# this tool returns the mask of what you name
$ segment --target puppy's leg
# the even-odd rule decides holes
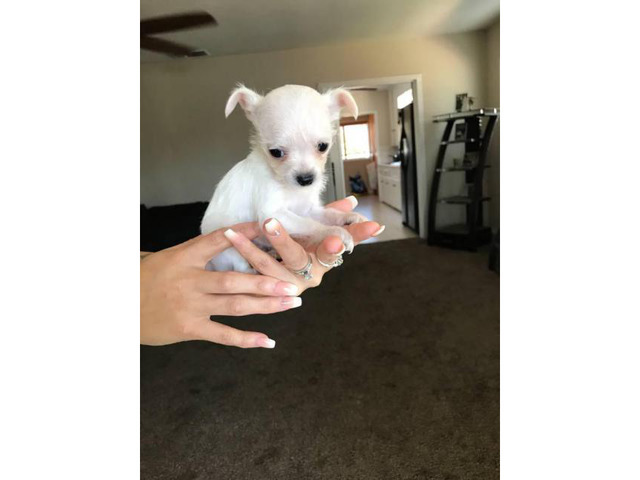
[[[207,270],[222,271],[234,271],[244,273],[257,273],[246,260],[239,254],[235,248],[228,248],[228,249],[217,255],[207,264],[206,268]]]
[[[362,215],[356,212],[345,212],[332,208],[314,207],[310,212],[311,217],[326,225],[339,225],[337,226],[348,225],[368,221],[368,219]]]
[[[347,251],[352,252],[354,247],[354,242],[350,233],[343,228],[336,226],[328,226],[313,219],[308,217],[302,217],[288,210],[280,210],[261,219],[261,226],[266,218],[275,218],[280,221],[289,234],[293,236],[303,236],[309,238],[310,243],[315,244],[320,243],[326,236],[338,236],[342,241]]]
[[[278,253],[273,247],[269,241],[263,236],[259,236],[253,240],[254,244],[263,251],[271,256],[278,261],[282,260]]]

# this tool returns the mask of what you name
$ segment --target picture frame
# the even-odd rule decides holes
[[[460,112],[464,111],[465,107],[465,103],[466,104],[468,109],[468,104],[465,99],[469,96],[466,92],[461,94],[457,94],[456,96],[455,103],[455,108],[456,112]]]

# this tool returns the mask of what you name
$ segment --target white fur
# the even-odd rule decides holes
[[[267,218],[276,218],[292,236],[305,237],[315,244],[330,234],[339,236],[349,251],[353,249],[353,238],[341,225],[367,220],[355,212],[344,213],[334,209],[326,209],[321,205],[320,196],[325,186],[324,168],[339,121],[341,108],[345,108],[357,118],[357,106],[349,91],[338,89],[322,94],[307,86],[287,85],[272,91],[264,97],[241,85],[233,91],[224,110],[227,117],[239,103],[256,130],[251,140],[252,150],[248,156],[233,167],[218,184],[201,224],[202,234],[243,222],[258,221],[262,227]],[[234,249],[230,248],[213,259],[207,267],[217,270],[253,271],[245,259]],[[312,185],[300,186],[295,177],[303,174],[312,174],[316,177]],[[282,159],[273,158],[268,149],[275,148],[283,149],[286,154]],[[318,152],[318,143],[330,144],[325,153]]]

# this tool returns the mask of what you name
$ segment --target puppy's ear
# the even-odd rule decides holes
[[[330,111],[334,118],[339,118],[341,109],[345,108],[356,120],[358,116],[358,107],[351,93],[345,89],[341,88],[336,89],[326,92],[324,96],[328,99]]]
[[[239,103],[242,108],[245,112],[246,116],[251,120],[253,112],[262,99],[263,97],[257,93],[243,85],[239,85],[231,94],[227,102],[225,109],[225,117],[228,117],[233,111],[238,103]]]

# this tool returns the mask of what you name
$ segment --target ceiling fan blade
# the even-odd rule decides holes
[[[355,91],[376,91],[379,89],[376,87],[354,87],[352,88],[348,88],[348,90]]]
[[[188,56],[197,49],[165,40],[153,37],[141,36],[140,39],[140,48],[160,53],[176,56]]]
[[[140,32],[141,36],[168,32],[172,32],[187,29],[209,26],[216,26],[217,22],[213,16],[205,12],[191,12],[193,13],[180,14],[157,17],[145,20],[141,20],[140,25]]]

